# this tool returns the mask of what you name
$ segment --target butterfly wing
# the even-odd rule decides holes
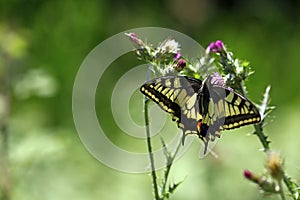
[[[257,123],[261,120],[259,112],[251,101],[229,88],[211,83],[211,79],[207,78],[204,82],[200,80],[183,76],[164,76],[147,81],[141,86],[140,90],[143,94],[156,103],[165,111],[172,114],[172,119],[177,122],[178,127],[182,129],[184,134],[196,134],[204,141],[205,145],[204,154],[206,152],[209,141],[214,141],[216,137],[220,137],[220,131],[237,128],[245,125]]]
[[[200,133],[200,135],[206,144],[211,140],[212,142],[216,136],[220,138],[220,131],[232,129],[240,127],[245,125],[252,124],[260,122],[261,118],[259,112],[252,102],[246,98],[229,88],[218,85],[212,84],[209,80],[204,82],[203,87],[199,91],[199,105],[201,112],[203,116],[202,130]]]
[[[212,89],[210,89],[210,97],[214,96],[213,97],[208,104],[208,111],[209,117],[215,121],[222,119],[222,124],[220,127],[221,130],[227,130],[237,128],[242,126],[256,123],[260,122],[261,119],[259,111],[253,103],[245,97],[239,94],[231,89],[221,86],[217,85],[212,85]]]
[[[166,76],[153,79],[145,83],[141,86],[140,90],[143,94],[156,103],[165,111],[172,114],[172,119],[177,122],[178,127],[182,129],[185,135],[188,134],[193,133],[197,134],[197,125],[198,121],[202,118],[199,111],[197,101],[197,97],[198,91],[202,85],[202,81],[197,79],[190,78],[182,76]]]

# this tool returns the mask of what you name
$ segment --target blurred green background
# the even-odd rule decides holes
[[[2,190],[0,195],[3,200],[7,194],[12,200],[53,199],[99,199],[103,200],[120,199],[152,199],[151,179],[149,174],[126,174],[109,168],[99,162],[88,153],[78,137],[72,118],[72,90],[76,74],[83,60],[94,47],[107,38],[119,32],[134,28],[153,26],[174,29],[190,36],[204,46],[220,38],[239,58],[249,60],[255,72],[247,83],[250,97],[254,102],[259,102],[267,85],[272,85],[271,97],[276,109],[273,113],[273,122],[266,127],[266,132],[272,141],[271,147],[280,151],[285,158],[285,167],[289,175],[298,180],[300,179],[299,168],[300,159],[298,153],[300,122],[300,93],[298,92],[300,67],[299,51],[300,37],[299,15],[300,3],[295,0],[259,1],[217,0],[213,1],[203,0],[125,1],[118,0],[114,1],[81,1],[1,0],[0,5],[0,108],[2,133],[1,138],[1,157],[2,163],[1,180]],[[194,145],[174,166],[171,176],[171,182],[184,181],[175,192],[171,199],[177,200],[182,199],[279,199],[276,197],[260,195],[255,185],[245,180],[242,173],[245,168],[261,173],[264,167],[264,154],[258,150],[262,147],[256,137],[247,135],[254,127],[246,127],[223,135],[215,150],[219,156],[217,159],[210,156],[203,160],[198,160],[198,146]],[[105,80],[107,87],[97,92],[97,112],[109,112],[101,109],[110,105],[109,99],[114,85],[121,75],[137,64],[141,64],[132,53],[115,64],[120,68],[114,67],[106,72]],[[109,130],[109,137],[124,148],[134,147],[146,152],[146,143],[139,141],[137,145],[125,136],[108,113],[108,119],[101,123]],[[141,104],[137,103],[132,112],[139,116],[142,111]],[[136,94],[136,99],[141,99],[141,95]]]

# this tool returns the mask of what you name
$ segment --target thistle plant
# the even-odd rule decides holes
[[[175,40],[171,39],[167,39],[160,44],[155,48],[139,39],[135,33],[129,33],[125,35],[127,35],[132,42],[136,49],[135,51],[138,59],[143,60],[150,65],[149,66],[146,81],[148,80],[151,71],[157,76],[161,76],[169,74],[174,74],[178,71],[182,70],[186,65],[186,61],[181,57],[180,50],[180,46]],[[149,156],[150,163],[154,197],[155,200],[160,200],[169,199],[171,194],[174,192],[181,182],[177,183],[173,183],[168,185],[168,179],[170,171],[177,153],[179,149],[181,144],[179,143],[174,153],[170,152],[167,148],[163,139],[161,138],[163,149],[164,147],[164,154],[166,158],[166,167],[161,184],[159,186],[157,175],[155,170],[153,153],[151,140],[150,133],[149,124],[148,105],[149,101],[145,96],[144,101],[144,114],[146,130],[147,140],[147,145]]]
[[[226,47],[222,41],[218,40],[209,44],[203,57],[197,59],[197,62],[191,62],[182,56],[180,52],[181,50],[180,44],[173,39],[169,38],[162,42],[156,47],[143,41],[135,33],[128,33],[127,35],[132,42],[138,59],[145,61],[149,66],[146,81],[148,80],[151,72],[156,76],[177,75],[181,75],[203,80],[208,74],[211,76],[211,82],[231,89],[247,97],[247,90],[245,84],[249,76],[253,74],[251,67],[249,62],[235,58],[232,52],[228,51]],[[267,85],[261,104],[256,105],[259,110],[261,117],[261,123],[253,125],[254,129],[253,135],[257,136],[261,144],[266,155],[265,173],[261,174],[254,173],[249,170],[244,170],[244,177],[248,180],[258,185],[260,191],[270,194],[279,194],[282,200],[286,199],[286,195],[283,186],[284,183],[289,192],[290,196],[295,200],[300,199],[299,194],[300,190],[297,184],[286,174],[284,166],[284,161],[280,154],[270,148],[270,141],[264,132],[264,127],[268,124],[270,114],[275,107],[270,105],[270,98],[269,94],[271,87]],[[166,160],[166,168],[161,183],[158,183],[158,178],[155,170],[153,153],[150,135],[148,109],[148,99],[144,97],[144,111],[147,139],[147,144],[149,156],[154,195],[154,200],[161,200],[168,199],[181,182],[168,184],[168,176],[181,143],[179,142],[175,152],[171,153],[167,148],[163,139],[161,139],[165,154]]]
[[[262,102],[261,104],[256,106],[260,109],[261,122],[254,125],[254,130],[253,135],[257,136],[263,147],[263,150],[267,155],[266,164],[267,173],[263,175],[258,175],[253,173],[248,170],[243,171],[245,178],[257,184],[263,192],[274,194],[280,194],[281,199],[285,199],[284,189],[282,185],[282,181],[286,185],[291,197],[295,200],[300,199],[299,194],[300,190],[297,184],[291,178],[287,176],[284,170],[284,164],[283,159],[278,152],[270,149],[270,141],[263,131],[265,126],[268,124],[268,118],[275,106],[270,106],[270,98],[269,94],[271,86],[268,86],[265,91]],[[226,83],[226,85],[242,93],[246,97],[247,95],[245,82],[249,76],[253,73],[248,62],[233,58],[233,53],[228,51],[225,46],[221,41],[217,41],[210,44],[206,50],[206,52],[210,53],[219,69],[219,71]]]

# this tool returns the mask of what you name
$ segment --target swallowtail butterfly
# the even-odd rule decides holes
[[[197,79],[184,76],[163,76],[145,82],[140,88],[140,90],[143,94],[156,103],[165,111],[172,115],[172,120],[177,122],[178,127],[183,130],[183,143],[185,135],[192,134],[197,134],[200,139],[204,141],[205,147],[204,153],[206,153],[207,147],[209,141],[214,141],[216,137],[220,137],[220,131],[237,128],[245,125],[254,124],[260,122],[261,118],[258,110],[251,101],[236,92],[232,89],[216,84],[212,83],[212,77],[208,76],[204,81]]]

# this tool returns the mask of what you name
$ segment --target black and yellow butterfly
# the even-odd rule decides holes
[[[206,153],[207,147],[209,141],[214,141],[216,137],[220,137],[220,131],[232,129],[251,124],[260,122],[261,118],[258,110],[251,101],[231,89],[218,84],[212,83],[212,77],[208,76],[203,82],[200,80],[184,76],[162,76],[164,77],[155,78],[146,82],[141,86],[140,91],[150,99],[156,103],[165,111],[172,115],[172,120],[177,122],[178,127],[183,130],[183,143],[185,135],[190,134],[196,134],[204,141],[205,147],[204,153]]]

